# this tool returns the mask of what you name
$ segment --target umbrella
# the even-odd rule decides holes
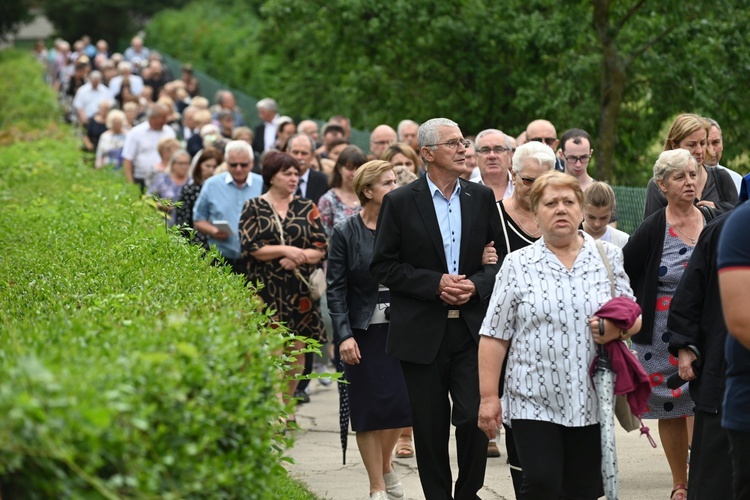
[[[614,405],[614,397],[615,373],[611,365],[608,353],[603,345],[598,345],[598,354],[593,366],[592,377],[598,400],[601,443],[602,451],[601,468],[606,500],[618,500],[618,468],[615,442]]]
[[[343,465],[346,465],[346,454],[348,442],[348,433],[350,417],[348,389],[348,385],[343,375],[337,380],[337,384],[339,396],[339,412],[340,434],[340,438],[342,450],[342,457]],[[343,373],[343,366],[338,349],[336,346],[335,353],[335,360],[338,371]]]

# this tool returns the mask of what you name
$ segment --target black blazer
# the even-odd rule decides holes
[[[691,381],[689,387],[691,397],[696,404],[696,408],[704,412],[717,413],[721,406],[724,392],[725,366],[724,346],[727,333],[727,329],[722,312],[716,260],[719,237],[724,224],[730,212],[726,212],[710,223],[703,229],[671,302],[667,326],[671,336],[669,344],[669,352],[677,357],[680,349],[693,345],[697,347],[701,355],[702,368],[697,378]]]
[[[321,196],[327,192],[330,189],[329,184],[329,179],[327,175],[315,170],[311,170],[308,178],[305,198],[312,200],[317,205]]]
[[[426,176],[419,179],[386,195],[380,212],[372,262],[370,269],[374,277],[391,290],[390,325],[386,353],[403,361],[424,364],[431,363],[435,359],[446,329],[448,305],[438,297],[439,282],[443,274],[448,273],[440,230]],[[460,306],[461,320],[465,322],[478,343],[478,334],[504,253],[504,248],[498,248],[499,263],[482,266],[481,262],[484,246],[491,241],[501,242],[501,226],[493,191],[485,186],[459,179],[462,227],[459,271],[474,283],[478,293],[468,302]]]
[[[263,154],[265,147],[265,125],[263,122],[254,129],[254,135],[253,140],[252,147],[256,154],[258,158]]]

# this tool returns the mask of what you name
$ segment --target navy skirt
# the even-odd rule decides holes
[[[354,432],[360,432],[407,427],[412,426],[409,400],[400,362],[386,354],[385,350],[389,323],[371,325],[367,330],[354,329],[353,334],[359,348],[361,356],[360,364],[354,365],[344,364],[344,370],[348,386],[351,427]]]

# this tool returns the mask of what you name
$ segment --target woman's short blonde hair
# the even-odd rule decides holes
[[[353,181],[353,188],[362,206],[365,206],[369,200],[364,194],[364,188],[370,186],[378,180],[383,173],[393,170],[393,166],[390,162],[382,160],[373,160],[363,164],[357,169]]]
[[[175,138],[169,137],[168,138],[164,138],[158,141],[157,146],[157,151],[161,157],[167,150],[172,149],[179,149],[180,147],[179,141]]]
[[[679,143],[685,138],[698,130],[705,130],[707,139],[710,132],[711,124],[704,118],[698,115],[686,113],[677,116],[671,126],[664,144],[663,150],[667,151],[679,148]]]
[[[696,161],[687,149],[675,149],[662,152],[653,167],[653,177],[654,181],[660,181],[665,182],[673,172],[686,170],[691,162],[697,167]]]
[[[584,197],[583,192],[577,179],[570,175],[557,171],[550,171],[539,176],[534,182],[530,191],[530,207],[532,212],[536,213],[539,201],[548,187],[566,188],[573,191],[577,201],[582,209]]]
[[[607,183],[599,181],[593,181],[584,192],[584,206],[590,206],[598,208],[608,208],[614,211],[616,208],[616,198],[613,190]]]
[[[124,112],[120,110],[114,109],[107,114],[105,122],[107,129],[111,129],[113,125],[113,120],[119,119],[122,125],[127,125],[127,118]]]

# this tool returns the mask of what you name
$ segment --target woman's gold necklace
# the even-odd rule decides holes
[[[694,237],[692,237],[687,234],[674,222],[673,221],[671,225],[675,227],[679,232],[681,234],[685,237],[691,241],[692,245],[695,245],[702,228],[699,229]]]
[[[536,235],[541,231],[541,227],[537,226],[537,230],[533,232],[529,232],[523,224],[515,209],[515,200],[511,197],[511,209],[516,219],[518,224],[524,232],[528,235],[532,237]]]

